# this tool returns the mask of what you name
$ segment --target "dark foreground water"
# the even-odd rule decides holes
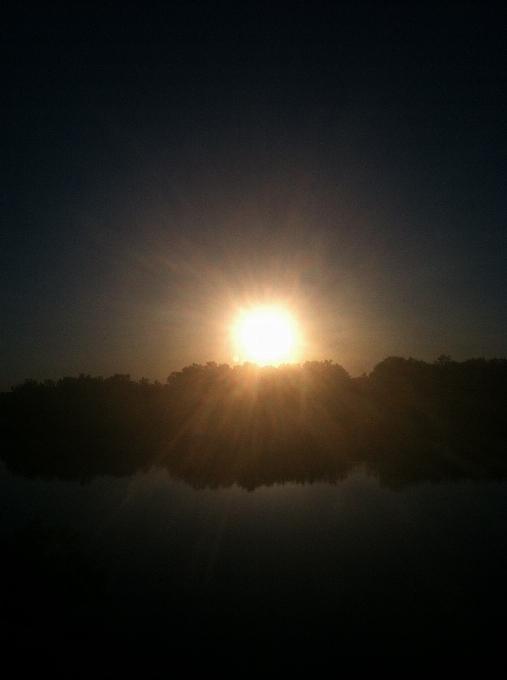
[[[0,503],[3,541],[2,568],[3,658],[14,660],[17,678],[23,668],[45,668],[71,677],[105,668],[111,673],[155,677],[195,677],[195,672],[218,672],[220,677],[240,677],[253,671],[266,676],[290,677],[295,668],[322,678],[370,665],[380,668],[409,664],[407,672],[421,664],[457,666],[472,659],[486,663],[502,652],[505,644],[507,485],[504,481],[423,483],[395,491],[384,488],[362,469],[355,469],[342,483],[261,487],[252,492],[240,488],[195,490],[158,469],[124,478],[101,477],[89,483],[29,480],[0,468]]]

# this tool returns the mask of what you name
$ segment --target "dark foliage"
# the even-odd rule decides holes
[[[335,481],[344,477],[352,466],[363,463],[384,483],[394,487],[418,481],[450,478],[503,476],[507,471],[507,359],[472,359],[458,363],[443,355],[433,363],[390,356],[376,366],[369,376],[353,378],[340,366],[329,361],[261,368],[251,364],[233,367],[209,362],[205,365],[194,364],[170,375],[166,384],[132,381],[128,375],[115,375],[107,379],[85,375],[40,383],[30,380],[1,395],[3,458],[10,469],[33,478],[39,476],[86,480],[102,474],[127,475],[138,469],[160,464],[195,487],[240,485],[251,490],[259,485],[288,482]]]

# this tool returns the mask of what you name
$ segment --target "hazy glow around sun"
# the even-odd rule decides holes
[[[287,313],[275,308],[259,308],[243,314],[238,324],[236,333],[239,353],[244,356],[246,360],[261,364],[290,362],[293,348],[296,339],[294,325]]]

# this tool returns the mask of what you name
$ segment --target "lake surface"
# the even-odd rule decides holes
[[[383,487],[361,467],[336,484],[275,485],[250,492],[238,487],[195,490],[158,467],[128,478],[99,477],[89,483],[31,480],[9,473],[2,464],[0,471],[0,503],[2,530],[9,550],[34,565],[8,571],[9,606],[4,624],[13,655],[22,655],[24,638],[41,650],[57,645],[56,656],[68,664],[79,664],[77,658],[101,659],[119,669],[124,664],[147,671],[147,676],[191,677],[193,672],[218,665],[224,678],[254,669],[268,675],[303,667],[312,672],[343,664],[422,662],[462,661],[473,655],[491,657],[504,648],[507,558],[507,481],[422,483],[394,491]],[[64,579],[49,575],[37,585],[37,575],[56,546]],[[50,536],[64,526],[79,535],[73,541]],[[68,560],[78,567],[67,570]]]

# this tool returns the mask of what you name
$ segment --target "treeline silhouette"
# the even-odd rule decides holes
[[[0,395],[3,459],[9,469],[29,477],[53,477],[86,481],[103,474],[123,476],[158,464],[197,488],[238,485],[247,488],[286,482],[336,481],[345,477],[352,468],[361,463],[384,484],[393,487],[425,480],[502,477],[507,474],[507,359],[470,359],[459,363],[443,355],[433,363],[391,356],[379,363],[368,376],[352,378],[343,367],[329,360],[262,368],[249,363],[232,367],[226,364],[193,364],[171,374],[165,384],[119,374],[106,378],[84,375],[40,382],[29,380]]]

